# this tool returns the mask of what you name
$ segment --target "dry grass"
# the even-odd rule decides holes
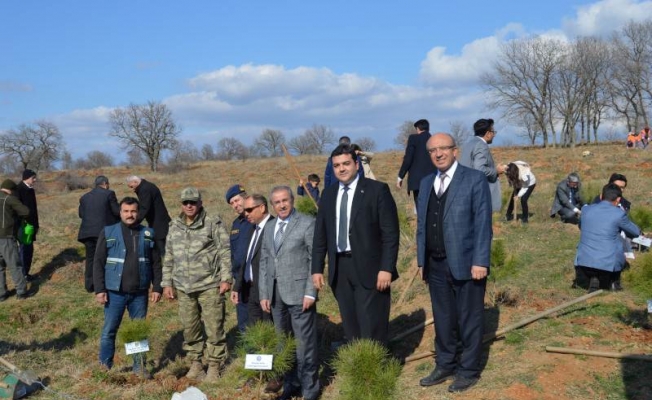
[[[25,369],[35,370],[53,390],[86,399],[164,399],[194,383],[183,377],[187,369],[181,353],[181,329],[175,303],[165,302],[151,306],[149,316],[154,334],[150,341],[149,366],[155,373],[155,380],[143,383],[124,370],[131,361],[118,349],[114,370],[107,372],[97,367],[97,352],[103,316],[101,307],[83,289],[83,247],[76,240],[78,226],[77,203],[84,190],[66,191],[58,173],[43,173],[37,189],[42,228],[36,243],[34,270],[38,275],[35,297],[19,303],[13,297],[0,305],[0,354]],[[545,353],[545,345],[563,346],[635,353],[652,353],[652,331],[644,300],[627,289],[621,293],[609,293],[517,330],[486,347],[482,380],[471,392],[451,397],[444,387],[419,388],[417,381],[432,369],[431,358],[404,364],[399,384],[403,398],[416,399],[650,399],[652,368],[644,363],[626,363],[616,360]],[[493,149],[496,160],[503,163],[521,159],[531,164],[539,182],[530,200],[532,217],[528,226],[502,221],[502,216],[495,215],[494,236],[504,242],[508,255],[518,260],[518,270],[495,285],[500,302],[487,298],[486,330],[494,330],[584,294],[581,290],[569,288],[574,274],[572,264],[579,235],[577,227],[563,224],[547,216],[556,184],[571,171],[579,171],[585,185],[600,187],[612,172],[626,173],[630,183],[625,195],[638,207],[650,207],[652,153],[613,146],[591,147],[593,157],[582,158],[582,149],[535,149],[507,148]],[[152,174],[143,169],[116,168],[78,172],[79,178],[90,179],[100,173],[109,177],[119,198],[131,194],[123,181],[128,174],[141,174],[161,187],[171,214],[178,213],[178,194],[184,186],[194,185],[202,189],[206,208],[230,223],[234,216],[223,198],[227,188],[238,181],[250,191],[267,194],[274,184],[289,184],[294,188],[299,183],[283,158],[237,162],[204,162],[173,175]],[[402,274],[393,291],[395,305],[414,274],[414,218],[411,198],[392,187],[403,155],[396,152],[377,154],[372,165],[377,178],[390,183],[402,217],[403,227],[399,268]],[[330,342],[341,340],[342,334],[336,302],[328,290],[321,294],[318,305],[324,400],[339,398],[329,365],[333,353]],[[398,333],[431,317],[429,296],[425,286],[417,278],[407,290],[404,303],[392,310],[391,332]],[[213,385],[198,384],[211,399],[253,399],[258,396],[251,388],[239,389],[244,383],[230,364],[221,381]],[[392,353],[401,359],[433,348],[433,330],[431,325],[392,346]],[[326,157],[308,156],[295,159],[300,172],[323,174]],[[227,326],[232,350],[235,345],[235,311],[229,305]],[[31,398],[50,399],[54,394],[43,392]]]

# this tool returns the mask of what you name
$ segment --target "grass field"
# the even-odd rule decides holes
[[[194,384],[184,377],[187,367],[181,352],[182,338],[176,303],[165,301],[150,307],[148,318],[153,326],[148,363],[155,380],[141,381],[128,373],[129,361],[119,346],[113,371],[105,372],[96,365],[99,337],[103,319],[102,309],[83,288],[83,246],[75,240],[79,224],[77,213],[78,198],[87,190],[68,191],[64,188],[65,174],[91,181],[99,172],[108,176],[119,198],[130,193],[123,180],[127,175],[140,174],[160,186],[171,214],[179,212],[178,194],[182,188],[191,184],[202,189],[205,206],[211,214],[219,214],[230,224],[234,216],[223,197],[227,188],[238,181],[250,191],[267,194],[273,185],[299,183],[284,158],[228,162],[202,162],[174,175],[153,174],[142,168],[112,168],[103,170],[42,173],[36,188],[42,228],[35,246],[34,272],[39,276],[33,284],[36,296],[20,302],[13,297],[0,304],[0,354],[21,368],[35,371],[53,391],[39,392],[34,399],[56,399],[59,393],[73,399],[170,399],[173,393]],[[482,379],[472,391],[454,396],[448,394],[445,385],[422,389],[417,382],[433,368],[432,357],[404,364],[399,382],[402,399],[652,399],[652,363],[643,361],[627,362],[616,359],[546,353],[546,345],[639,354],[652,354],[652,322],[646,310],[646,299],[652,299],[652,282],[640,282],[643,266],[652,264],[649,253],[639,253],[624,277],[625,292],[607,293],[511,332],[486,346]],[[530,200],[531,216],[529,225],[503,221],[503,215],[494,214],[494,240],[502,242],[514,269],[489,282],[486,302],[486,329],[490,332],[585,294],[583,290],[571,288],[574,254],[580,234],[576,226],[566,225],[548,215],[556,184],[572,171],[580,172],[584,186],[598,191],[613,171],[626,174],[630,182],[625,195],[635,208],[649,208],[652,191],[652,152],[626,149],[621,145],[590,146],[593,156],[581,157],[585,147],[574,149],[544,149],[498,148],[493,150],[495,161],[503,163],[520,159],[531,163],[538,184]],[[402,157],[400,152],[378,153],[371,164],[378,179],[389,182],[401,215],[402,229],[399,268],[401,276],[393,286],[392,334],[397,334],[432,317],[427,287],[417,280],[409,284],[415,272],[414,217],[411,197],[393,187]],[[330,292],[324,292],[318,304],[320,343],[324,365],[322,372],[324,391],[322,399],[338,399],[338,382],[327,362],[332,358],[331,342],[341,340],[342,333],[337,306]],[[217,384],[196,384],[212,399],[257,399],[258,394],[248,388],[243,389],[235,367],[243,359],[234,358]],[[400,359],[433,349],[433,329],[431,325],[392,345],[391,352]],[[303,156],[295,160],[303,176],[312,173],[323,175],[325,156]],[[236,345],[235,310],[229,303],[227,328],[231,350]],[[503,180],[504,199],[512,193]],[[396,305],[403,291],[407,290],[404,304]]]

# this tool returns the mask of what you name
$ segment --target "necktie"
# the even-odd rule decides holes
[[[254,236],[252,245],[248,255],[246,263],[245,276],[244,275],[245,282],[251,282],[252,280],[251,264],[255,251],[255,249],[257,242],[260,226],[256,225],[255,235]]]
[[[279,224],[279,228],[274,238],[274,243],[275,251],[277,254],[282,241],[284,229],[286,222],[280,222]]]
[[[440,197],[443,195],[444,191],[444,182],[447,175],[445,173],[441,173],[439,177],[440,177],[440,183],[439,188],[437,194],[438,197]]]
[[[343,193],[341,197],[339,217],[338,244],[338,248],[340,252],[345,252],[347,247],[348,231],[348,217],[347,213],[348,205],[348,191],[349,187],[345,185],[343,188]]]

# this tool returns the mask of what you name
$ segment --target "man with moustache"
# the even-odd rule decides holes
[[[295,211],[294,204],[294,196],[290,187],[278,186],[273,189],[270,196],[272,206],[277,215],[276,221],[266,229],[262,238],[260,267],[259,294],[261,308],[266,312],[271,314],[277,331],[284,333],[293,332],[297,342],[295,367],[284,377],[284,390],[279,400],[288,400],[293,397],[302,395],[305,400],[316,400],[319,394],[317,332],[316,291],[310,278],[311,260],[314,226],[314,218]]]
[[[247,219],[244,212],[244,200],[247,195],[245,188],[239,184],[235,184],[228,189],[226,193],[226,201],[237,215],[232,224],[230,235],[231,261],[231,272],[233,276],[236,276],[240,270],[244,270],[244,265],[246,261],[248,247],[250,238],[253,231],[253,226]],[[239,332],[244,332],[247,325],[248,317],[248,305],[243,301],[239,301],[236,305],[237,323]],[[238,293],[239,298],[243,298],[242,294]]]
[[[502,206],[501,189],[499,175],[505,173],[506,169],[506,165],[500,165],[496,166],[488,145],[492,143],[497,133],[494,127],[494,119],[480,119],[473,124],[475,136],[471,137],[463,146],[459,159],[459,163],[464,166],[481,171],[485,176],[489,184],[492,202],[492,212],[499,212]]]
[[[248,315],[247,326],[251,326],[260,320],[271,321],[271,315],[262,311],[259,299],[259,287],[261,251],[262,238],[266,229],[273,228],[276,219],[269,214],[267,199],[262,195],[256,193],[246,197],[244,201],[244,213],[248,221],[254,228],[250,238],[247,250],[247,255],[244,267],[236,271],[234,278],[234,286],[231,295],[231,301],[235,304],[243,303],[247,305],[247,311]]]
[[[212,383],[217,381],[222,367],[227,358],[226,335],[224,330],[225,314],[225,294],[230,288],[231,281],[230,264],[230,251],[228,243],[228,233],[220,217],[210,217],[203,206],[201,193],[194,187],[187,187],[181,191],[181,213],[171,224],[167,239],[166,254],[164,259],[162,284],[164,297],[171,300],[175,298],[174,288],[179,305],[179,314],[183,327],[183,346],[191,365],[185,377]],[[208,369],[205,373],[202,361],[205,352],[208,363]]]
[[[382,344],[387,345],[391,296],[390,283],[399,277],[396,267],[399,247],[399,225],[396,205],[387,184],[358,176],[357,172],[360,167],[357,154],[352,146],[340,145],[331,153],[334,175],[340,183],[324,189],[315,225],[312,261],[312,278],[315,288],[322,290],[324,283],[325,256],[329,261],[329,283],[338,302],[345,334],[348,340],[363,338],[374,339]]]
[[[138,223],[139,202],[136,198],[126,197],[120,201],[120,222],[106,227],[100,232],[94,260],[93,278],[96,301],[104,306],[104,324],[101,335],[99,357],[100,365],[112,369],[115,350],[115,339],[126,308],[131,319],[145,319],[147,312],[149,288],[153,287],[149,299],[153,303],[160,301],[162,290],[161,284],[162,276],[160,253],[156,250],[153,230]],[[141,359],[143,352],[134,357],[133,371],[138,374],[143,373],[146,377],[152,378],[148,371],[141,371]]]
[[[482,172],[463,166],[456,161],[457,148],[452,135],[439,133],[432,136],[426,146],[437,171],[422,180],[419,194],[417,232],[417,259],[422,277],[429,287],[435,326],[436,367],[430,375],[420,380],[421,387],[439,384],[454,376],[454,382],[447,388],[451,392],[462,392],[476,384],[480,376],[480,358],[482,350],[484,299],[487,277],[489,273],[492,227],[491,195],[486,177]],[[458,354],[458,342],[462,343],[461,354]]]

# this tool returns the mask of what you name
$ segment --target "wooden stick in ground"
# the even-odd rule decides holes
[[[570,354],[585,355],[612,358],[632,360],[652,361],[652,355],[642,354],[632,354],[612,352],[598,351],[578,349],[556,347],[550,346],[546,346],[546,351],[550,352],[566,354]]]
[[[303,180],[302,176],[296,166],[292,157],[289,153],[285,145],[281,144],[281,146],[287,160],[295,172],[300,182],[303,182],[302,186],[305,192],[312,201],[316,208],[318,208],[317,202],[315,200],[310,194],[310,192],[307,187],[306,183]]]
[[[419,269],[417,265],[416,258],[413,263],[413,265],[415,268],[415,272],[411,278],[407,285],[404,289],[399,299],[395,308],[396,309],[400,308],[403,303],[407,293],[416,277],[419,275]]]
[[[487,343],[513,330],[517,329],[556,312],[599,295],[603,293],[603,290],[599,290],[594,292],[586,294],[580,297],[562,304],[560,305],[542,312],[531,317],[526,318],[520,321],[503,328],[493,333],[486,334],[483,339],[483,343]]]
[[[514,207],[514,223],[518,223],[518,208],[519,198],[516,196],[513,197]],[[523,219],[523,216],[522,217]]]
[[[592,292],[548,310],[510,325],[493,333],[486,334],[483,339],[483,343],[485,344],[511,331],[519,328],[570,306],[584,301],[603,293],[603,289],[598,291]],[[403,333],[390,340],[393,341],[398,340],[412,333],[417,331],[424,326],[434,321],[431,319],[422,324]],[[435,355],[434,351],[428,351],[430,352],[423,353],[406,358],[405,362],[413,361]]]
[[[435,319],[431,318],[424,322],[398,335],[391,339],[390,338],[390,342],[394,342],[402,339],[408,336],[413,333],[418,331],[433,323]]]

